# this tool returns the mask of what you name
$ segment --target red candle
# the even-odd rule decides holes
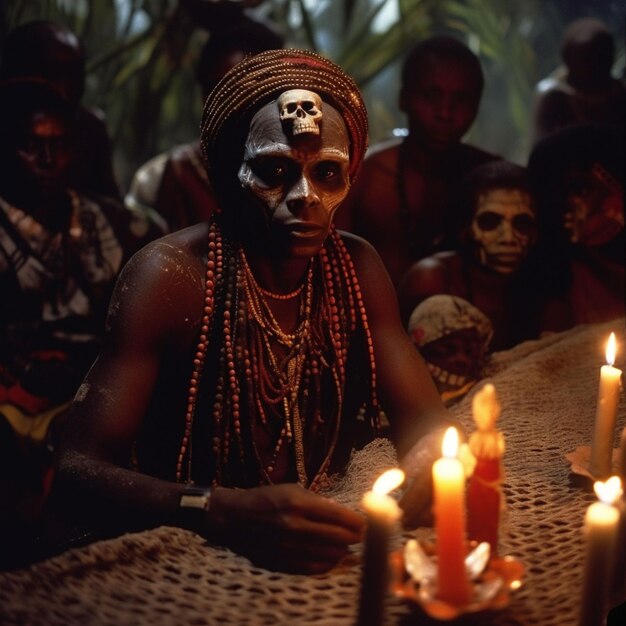
[[[442,451],[443,456],[433,464],[434,500],[437,540],[438,572],[438,596],[441,600],[456,605],[468,604],[472,596],[471,588],[465,568],[466,547],[465,526],[465,477],[463,465],[457,457],[458,447],[458,432],[452,427],[447,430],[443,440]]]
[[[468,535],[470,539],[489,543],[492,556],[497,554],[501,500],[501,460],[504,450],[504,439],[502,434],[495,429],[495,423],[500,413],[500,408],[493,385],[487,383],[473,398],[473,415],[478,430],[470,436],[469,447],[476,460],[476,465],[468,485]]]

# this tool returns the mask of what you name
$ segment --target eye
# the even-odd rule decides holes
[[[527,214],[522,214],[514,217],[512,221],[513,227],[518,233],[525,235],[529,235],[534,232],[536,224],[535,219],[531,216]]]
[[[502,220],[502,216],[494,212],[490,211],[486,211],[479,214],[475,219],[477,225],[481,230],[486,231],[491,231],[496,229],[500,224]]]
[[[251,162],[250,166],[255,175],[259,177],[262,181],[270,187],[276,187],[284,184],[289,175],[290,171],[289,165],[284,159],[276,158],[265,158],[263,159],[257,159]]]
[[[342,169],[339,163],[332,161],[323,161],[315,165],[314,174],[317,180],[324,182],[331,182],[340,177]]]

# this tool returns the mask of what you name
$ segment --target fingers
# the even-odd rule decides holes
[[[430,475],[424,477],[423,475],[416,478],[412,481],[400,500],[399,504],[403,511],[403,525],[407,528],[414,528],[418,526],[432,526],[433,522],[432,507],[432,481]]]
[[[360,536],[364,527],[364,519],[362,515],[356,511],[345,506],[333,500],[314,494],[309,494],[315,497],[315,507],[310,510],[308,517],[312,520],[323,523],[327,523],[340,526],[347,531],[354,533]]]

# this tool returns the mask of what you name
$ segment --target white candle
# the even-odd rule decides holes
[[[442,457],[433,464],[434,505],[438,567],[438,597],[445,602],[457,605],[467,604],[471,598],[471,589],[465,567],[465,558],[467,553],[465,531],[465,473],[461,461],[457,458],[458,446],[458,432],[451,426],[445,433],[442,446]]]
[[[366,492],[361,502],[367,516],[367,525],[364,549],[358,622],[360,626],[378,626],[383,623],[384,605],[389,583],[388,577],[389,539],[396,523],[400,519],[402,512],[396,501],[388,494],[404,482],[404,473],[397,468],[386,472],[377,479],[371,491]]]
[[[626,502],[623,491],[624,480],[622,479],[620,483],[620,491],[621,495],[615,503],[615,505],[619,513],[620,518],[618,526],[614,564],[612,592],[613,592],[613,599],[618,603],[622,603],[626,589]],[[626,429],[623,430],[626,434]]]
[[[619,470],[623,484],[626,484],[626,427],[622,430],[621,437],[619,458]]]
[[[607,598],[610,592],[611,580],[619,520],[619,510],[613,505],[621,493],[621,486],[619,478],[615,476],[604,482],[596,481],[594,488],[600,500],[590,505],[586,512],[584,529],[587,543],[587,548],[583,584],[582,602],[579,618],[579,626],[602,626],[605,622]]]
[[[612,332],[607,343],[606,354],[607,364],[601,368],[597,408],[591,451],[590,472],[595,477],[604,478],[610,475],[612,470],[612,458],[613,440],[615,427],[620,384],[621,370],[613,366],[615,360],[616,348],[615,334]]]

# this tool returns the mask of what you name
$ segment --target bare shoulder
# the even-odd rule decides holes
[[[419,273],[433,271],[442,271],[455,264],[459,257],[458,253],[454,251],[441,251],[417,261],[413,264],[408,273],[414,272]]]
[[[208,228],[206,224],[198,224],[158,239],[148,244],[133,256],[124,267],[117,282],[109,309],[108,327],[115,326],[118,321],[130,329],[150,321],[150,328],[165,330],[168,325],[194,321],[201,314],[206,241]]]
[[[393,174],[397,168],[399,148],[401,142],[400,138],[378,143],[373,145],[367,152],[363,165],[364,171],[373,171],[384,172],[389,174]]]
[[[382,297],[390,297],[395,301],[395,291],[388,273],[380,256],[374,247],[365,239],[357,235],[343,231],[339,231],[353,262],[363,293],[367,300],[370,296],[378,299]]]

